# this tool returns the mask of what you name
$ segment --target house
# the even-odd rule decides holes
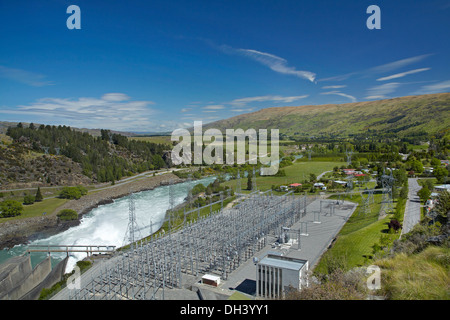
[[[442,192],[446,190],[448,192],[450,192],[450,184],[445,184],[443,185],[435,186],[435,191],[438,192]]]
[[[322,183],[314,183],[313,187],[314,186],[316,188],[320,188],[321,190],[325,190],[327,189],[325,185]]]
[[[334,183],[345,187],[347,184],[347,182],[346,181],[336,180],[332,182],[334,182]]]
[[[355,174],[355,169],[344,169],[342,170],[344,174],[348,175],[352,175]]]
[[[433,173],[434,169],[435,168],[430,167],[426,167],[425,169],[424,167],[424,173],[429,174]]]
[[[295,188],[300,187],[303,185],[300,183],[293,183],[288,186],[291,188]]]
[[[320,188],[324,187],[324,183],[314,183],[314,187],[316,188]]]

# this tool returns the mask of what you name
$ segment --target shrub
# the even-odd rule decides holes
[[[13,200],[6,200],[0,203],[0,217],[12,217],[20,215],[23,211],[23,207],[21,203],[17,201]]]
[[[81,191],[76,187],[64,187],[60,193],[60,195],[59,193],[60,198],[69,199],[80,199],[82,195]]]
[[[57,215],[60,220],[67,221],[77,220],[78,218],[78,214],[75,210],[69,209],[62,209]]]
[[[388,226],[390,230],[393,229],[391,230],[398,231],[402,227],[399,221],[395,219],[393,219],[389,222]]]
[[[35,201],[35,197],[31,195],[27,195],[24,197],[23,204],[28,205],[30,205],[34,203]]]
[[[203,184],[199,184],[195,185],[192,189],[192,195],[196,195],[202,192],[205,192],[206,188]]]

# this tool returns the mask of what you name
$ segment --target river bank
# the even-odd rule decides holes
[[[150,190],[163,185],[173,184],[185,181],[172,173],[167,173],[160,175],[145,177],[130,181],[126,183],[119,183],[108,188],[97,191],[93,191],[78,200],[70,200],[54,210],[53,212],[43,216],[6,221],[0,225],[0,249],[10,248],[16,245],[25,244],[30,241],[50,236],[59,233],[79,224],[82,216],[98,206],[110,203],[117,199],[128,195],[132,193]],[[62,221],[58,219],[57,213],[64,209],[70,209],[75,210],[78,214],[78,220],[74,221]]]

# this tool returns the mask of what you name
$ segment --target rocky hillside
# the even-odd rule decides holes
[[[91,179],[82,174],[82,169],[81,165],[64,156],[45,155],[34,152],[19,145],[7,144],[0,144],[0,189],[5,189],[28,188],[40,186],[54,186],[86,184],[90,183]]]

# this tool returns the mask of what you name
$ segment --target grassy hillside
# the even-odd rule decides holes
[[[409,96],[385,100],[340,104],[319,105],[315,106],[281,107],[268,108],[208,124],[205,128],[217,128],[223,131],[228,128],[240,128],[244,129],[253,128],[279,129],[281,133],[292,137],[327,136],[343,137],[360,134],[398,134],[398,136],[408,136],[425,132],[429,134],[449,130],[450,118],[450,93],[443,93],[417,96]]]

